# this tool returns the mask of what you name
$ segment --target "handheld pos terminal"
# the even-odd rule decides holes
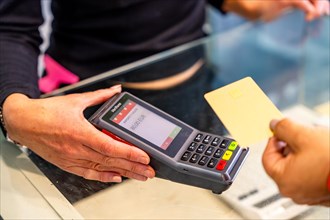
[[[202,132],[188,125],[168,114],[132,95],[125,92],[116,95],[106,102],[93,114],[89,120],[96,128],[118,140],[134,145],[145,151],[149,155],[151,159],[150,165],[155,169],[157,177],[180,183],[212,190],[213,193],[219,194],[229,188],[243,163],[250,149],[240,147],[235,140],[217,135]]]

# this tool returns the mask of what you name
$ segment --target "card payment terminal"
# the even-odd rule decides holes
[[[202,132],[188,125],[168,114],[132,95],[125,92],[116,95],[106,102],[93,114],[89,120],[92,124],[103,132],[119,140],[133,144],[143,150],[150,156],[151,160],[150,165],[155,169],[157,177],[189,185],[211,190],[214,193],[219,194],[229,188],[243,163],[250,149],[240,147],[235,140],[221,136]]]

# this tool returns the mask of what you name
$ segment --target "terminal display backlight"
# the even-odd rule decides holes
[[[172,142],[182,129],[182,128],[167,120],[152,112],[131,100],[127,99],[125,103],[119,106],[115,110],[115,112],[110,119],[113,122],[145,139],[150,142],[159,147],[165,150],[169,147]]]

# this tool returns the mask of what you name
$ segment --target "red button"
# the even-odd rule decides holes
[[[220,160],[220,161],[217,166],[216,169],[219,170],[223,170],[225,168],[227,161],[223,160]]]

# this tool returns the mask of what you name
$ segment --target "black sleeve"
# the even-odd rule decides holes
[[[226,13],[223,9],[223,7],[224,1],[227,1],[225,0],[208,0],[208,3],[213,6],[217,9],[221,11],[221,12],[225,14]]]
[[[0,89],[0,105],[11,93],[22,93],[32,98],[37,98],[40,94],[38,87],[38,74],[37,69],[38,57],[40,52],[39,47],[42,42],[38,28],[43,22],[40,0],[0,0]]]

